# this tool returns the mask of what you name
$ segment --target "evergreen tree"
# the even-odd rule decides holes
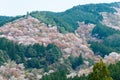
[[[114,80],[120,80],[120,61],[115,64],[110,64],[108,68],[110,70],[111,76],[113,79]]]
[[[90,75],[90,80],[113,80],[111,76],[110,77],[110,73],[106,65],[102,60],[101,58],[100,61],[101,62],[96,63],[93,68],[93,71]]]

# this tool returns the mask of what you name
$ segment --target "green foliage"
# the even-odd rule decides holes
[[[38,58],[30,58],[30,60],[28,60],[26,66],[27,64],[27,68],[41,68],[42,67]]]
[[[0,26],[2,26],[6,23],[13,21],[21,17],[21,16],[12,17],[4,16],[0,16]]]
[[[83,59],[81,54],[79,57],[70,56],[69,59],[73,69],[76,69],[79,65],[83,64]]]
[[[112,52],[114,52],[114,51],[119,53],[120,51],[120,31],[113,29],[107,26],[101,24],[97,24],[93,30],[92,33],[93,36],[99,39],[101,39],[100,43],[99,41],[97,42],[98,41],[94,42],[95,41],[90,42],[91,46],[90,46],[92,50],[93,50],[95,54],[100,55],[103,57],[106,55],[107,55]]]
[[[104,64],[101,58],[100,62],[95,64],[93,68],[93,72],[90,74],[89,79],[92,80],[113,80],[111,76],[110,77],[110,73],[105,63]]]
[[[27,52],[25,53],[26,55],[26,57],[30,58],[27,62],[27,67],[40,68],[46,66],[47,66],[56,62],[57,60],[58,62],[58,60],[62,55],[62,53],[60,49],[54,44],[49,44],[47,45],[49,46],[45,47],[42,45],[34,44],[36,45],[30,46],[32,47],[28,46],[27,48]]]
[[[64,70],[60,70],[62,71],[58,71],[53,73],[52,74],[43,76],[43,78],[39,80],[66,80],[66,72]]]
[[[100,20],[101,22],[103,18],[101,14],[98,13],[101,12],[109,12],[113,13],[117,11],[113,8],[111,8],[115,5],[109,4],[89,4],[87,5],[82,5],[76,6],[70,9],[65,11],[66,12],[53,13],[55,12],[42,11],[40,12],[38,11],[30,13],[30,15],[34,17],[47,24],[55,25],[59,26],[58,28],[60,32],[65,33],[66,31],[70,32],[74,32],[75,28],[76,30],[78,26],[77,22],[80,21],[78,22],[83,22],[83,20],[86,24],[91,23],[95,24],[100,23]]]
[[[103,57],[106,55],[107,55],[112,52],[118,52],[119,54],[120,50],[120,35],[116,34],[111,36],[110,36],[104,39],[103,42],[90,42],[91,45],[90,46],[92,50],[93,50],[95,54],[100,55]]]
[[[49,64],[53,63],[58,60],[61,56],[61,52],[62,53],[60,49],[54,44],[48,44],[48,47],[47,45],[46,50],[49,52],[46,52],[46,60],[49,61]],[[54,55],[53,53],[54,51]]]
[[[99,24],[97,24],[92,31],[92,35],[96,37],[101,39],[109,36],[115,34],[120,34],[120,31],[113,29],[105,25]]]
[[[109,12],[113,13],[117,11],[110,6],[115,6],[113,4],[109,4],[103,3],[101,4],[91,4],[80,6],[80,9],[87,12],[91,12],[95,13],[96,11],[96,13],[101,12]]]
[[[118,63],[109,65],[109,67],[108,67],[111,74],[111,76],[113,79],[114,80],[120,80],[120,60]]]
[[[120,2],[115,2],[113,3],[109,4],[114,7],[120,8]]]
[[[96,63],[93,68],[93,72],[87,76],[84,75],[79,77],[77,76],[76,76],[73,78],[67,78],[66,75],[67,75],[65,70],[59,70],[49,75],[46,75],[42,77],[43,78],[39,80],[120,80],[120,62],[116,63],[118,64],[112,64],[108,66],[110,67],[107,67],[105,63],[104,64],[102,60],[99,61],[101,62]]]
[[[59,32],[62,33],[67,33],[67,32],[64,27],[58,27]]]
[[[67,79],[66,74],[67,76],[66,71],[62,70],[58,70],[60,71],[57,71],[53,73],[49,74],[51,75],[46,75],[42,77],[43,78],[39,80],[88,80],[86,76],[84,75],[80,77],[76,76],[73,78],[68,78]]]
[[[105,45],[115,48],[116,47],[120,47],[120,34],[114,34],[110,36],[106,38],[105,37],[104,43]]]
[[[105,45],[101,43],[96,42],[92,42],[90,43],[91,45],[90,46],[92,50],[93,50],[95,54],[100,55],[103,57],[106,55],[107,55],[111,52],[115,50],[113,49],[112,48]]]
[[[46,75],[42,77],[43,78],[39,80],[120,80],[120,62],[116,63],[118,64],[113,64],[109,65],[109,67],[106,66],[106,65],[102,60],[101,58],[100,62],[96,63],[93,68],[93,72],[91,73],[87,76],[84,75],[79,77],[77,76],[76,76],[73,78],[69,77],[71,78],[67,78],[66,75],[67,75],[65,70],[59,70],[49,75]]]
[[[54,44],[47,44],[49,45],[45,47],[44,45],[34,44],[35,45],[30,45],[26,46],[21,44],[17,44],[4,38],[0,38],[0,45],[1,43],[0,48],[1,52],[0,53],[1,57],[0,55],[1,62],[0,62],[1,64],[6,61],[7,61],[8,58],[12,60],[16,61],[16,63],[24,63],[27,68],[42,68],[48,65],[55,63],[62,55],[62,53],[60,49]]]
[[[0,65],[4,65],[2,64],[7,61],[8,57],[9,58],[7,54],[1,50],[0,51]]]

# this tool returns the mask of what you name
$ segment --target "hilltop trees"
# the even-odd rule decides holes
[[[43,11],[40,12],[38,11],[30,13],[31,16],[36,18],[41,21],[47,24],[56,25],[60,27],[58,27],[60,32],[64,33],[69,32],[73,32],[77,29],[78,25],[77,22],[80,21],[78,22],[83,22],[83,20],[86,24],[91,23],[95,24],[100,23],[100,21],[104,20],[103,19],[102,14],[101,16],[100,12],[106,12],[113,13],[117,11],[113,8],[112,8],[113,6],[117,7],[116,5],[118,4],[87,4],[89,5],[84,5],[74,6],[73,8],[69,9],[64,12],[54,13],[55,12]]]

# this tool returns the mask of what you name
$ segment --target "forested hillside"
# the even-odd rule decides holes
[[[58,30],[63,33],[69,32],[73,32],[79,27],[78,22],[85,22],[85,24],[87,24],[91,23],[96,25],[92,31],[91,34],[92,36],[102,40],[103,41],[99,42],[90,41],[91,47],[90,45],[91,49],[95,52],[94,53],[98,55],[98,54],[102,56],[103,58],[106,54],[107,55],[111,52],[120,52],[119,48],[119,37],[120,31],[118,30],[113,29],[108,26],[101,23],[103,19],[103,17],[101,13],[104,12],[113,14],[117,12],[118,11],[114,8],[118,8],[120,7],[120,3],[118,2],[119,3],[104,4],[106,3],[98,4],[92,4],[84,5],[74,6],[74,7],[70,9],[65,11],[66,12],[61,12],[57,13],[44,11],[42,12],[37,11],[35,12],[30,13],[30,15],[45,23],[49,25],[56,25],[58,26]],[[118,37],[118,38],[116,37],[113,36],[119,36]],[[115,38],[113,40],[112,36],[113,37]],[[105,43],[108,43],[108,42],[110,43],[108,44]],[[115,44],[117,44],[118,44],[118,45],[114,45]],[[107,41],[109,39],[111,40]],[[113,41],[111,42],[109,42],[109,41]],[[113,45],[115,46],[113,48]]]
[[[8,16],[0,16],[0,79],[13,80],[17,80],[20,75],[23,77],[18,79],[23,80],[77,80],[120,80],[120,68],[120,40],[120,22],[117,20],[120,20],[120,2],[114,2],[116,3],[105,4],[107,3],[95,4],[79,5],[67,10],[63,12],[38,11],[34,11],[23,16],[10,17]]]
[[[74,6],[74,7],[70,9],[65,11],[65,12],[56,13],[52,12],[45,12],[47,11],[40,12],[38,11],[30,13],[30,15],[49,25],[49,24],[54,25],[60,26],[59,27],[59,31],[64,33],[66,31],[70,32],[74,32],[74,30],[76,30],[78,26],[77,22],[80,21],[78,22],[82,22],[82,21],[86,23],[86,24],[91,23],[95,24],[100,23],[100,21],[104,20],[103,19],[102,14],[101,16],[100,12],[108,12],[113,13],[117,11],[112,7],[119,7],[119,4],[117,3],[113,3],[111,4],[92,4],[84,5]]]
[[[120,31],[118,30],[116,30],[106,26],[106,25],[99,24],[95,26],[95,27],[92,31],[92,36],[93,36],[101,40],[100,42],[98,41],[99,42],[94,41],[96,42],[92,41],[90,42],[91,46],[90,46],[96,55],[97,54],[98,54],[102,56],[103,58],[106,54],[107,55],[112,52],[118,52],[119,54],[120,50],[119,48],[120,48],[119,44],[120,46],[120,41],[119,43],[120,39]]]
[[[54,63],[59,60],[59,59],[62,55],[61,51],[56,45],[52,44],[47,44],[49,45],[45,47],[44,45],[34,44],[35,45],[30,45],[26,46],[22,44],[17,44],[12,41],[10,41],[4,38],[0,38],[0,44],[1,42],[0,49],[0,65],[3,65],[4,62],[7,62],[7,60],[10,60],[8,59],[16,61],[16,63],[25,63],[23,64],[27,67],[25,68],[41,68],[49,66],[49,65]]]
[[[52,74],[43,76],[43,78],[39,80],[119,80],[120,78],[120,74],[119,76],[120,71],[119,70],[120,66],[120,62],[119,62],[116,64],[112,64],[107,67],[105,63],[102,62],[104,61],[99,61],[101,62],[96,63],[93,68],[93,72],[90,74],[86,76],[84,75],[80,77],[76,76],[73,78],[67,78],[66,76],[66,72],[63,70],[53,73]]]

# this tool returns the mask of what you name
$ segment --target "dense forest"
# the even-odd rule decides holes
[[[120,50],[120,31],[116,30],[106,26],[107,25],[97,24],[93,30],[92,31],[92,36],[93,36],[101,40],[102,41],[90,41],[91,46],[90,46],[96,55],[97,54],[98,54],[102,56],[103,58],[106,54],[107,55],[112,52],[118,52],[119,54]]]
[[[16,63],[24,63],[27,68],[42,68],[51,64],[55,63],[62,55],[62,53],[60,49],[54,44],[48,44],[46,47],[43,45],[36,44],[32,45],[26,45],[26,46],[22,44],[17,44],[12,41],[10,41],[4,38],[0,38],[0,45],[1,43],[0,48],[0,65],[1,65],[9,59],[16,61]]]
[[[1,65],[6,62],[7,62],[8,59],[16,61],[16,63],[25,63],[23,64],[27,67],[25,68],[44,68],[46,70],[49,66],[50,65],[54,63],[57,65],[59,65],[58,62],[59,62],[58,60],[62,57],[62,53],[61,49],[54,44],[49,44],[46,46],[38,44],[30,45],[26,45],[14,43],[14,42],[4,38],[0,38],[0,64]],[[83,60],[82,55],[81,55],[77,57],[71,56],[66,60],[71,64],[71,68],[76,69],[79,65],[83,64]],[[56,66],[55,68],[58,68],[59,66],[58,67]],[[62,65],[60,65],[61,66],[62,68]],[[63,65],[64,68],[67,64],[64,67]]]
[[[65,33],[66,33],[66,31],[70,32],[74,32],[74,30],[76,30],[78,26],[77,22],[80,21],[78,22],[83,22],[83,20],[86,24],[91,23],[95,24],[100,23],[100,21],[104,20],[103,19],[102,14],[101,16],[100,12],[108,12],[113,13],[117,11],[113,8],[112,8],[113,6],[118,7],[119,7],[119,4],[115,3],[111,3],[113,4],[92,4],[84,5],[74,6],[74,7],[70,9],[65,11],[66,12],[61,12],[57,13],[45,11],[41,12],[38,11],[30,13],[30,15],[49,25],[49,24],[53,25],[57,25],[59,29],[60,32]]]
[[[111,76],[113,79],[114,80],[120,80],[120,61],[115,64],[113,64],[109,65],[108,69],[109,69]]]

